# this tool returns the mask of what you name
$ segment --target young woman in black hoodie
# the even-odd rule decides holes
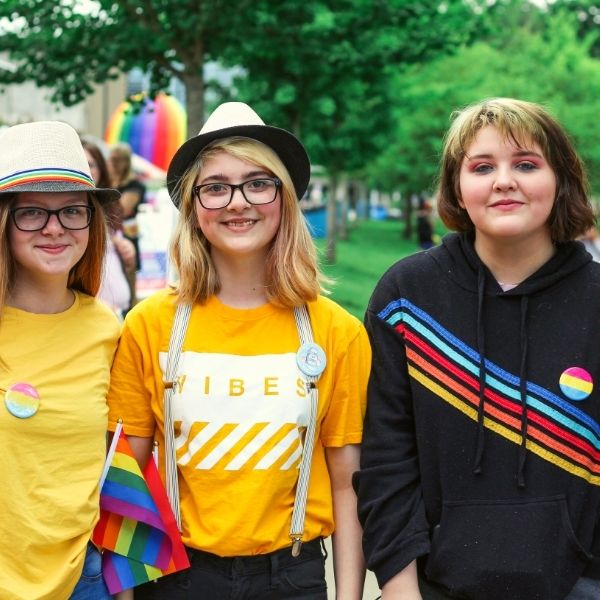
[[[511,99],[492,99],[470,106],[457,115],[447,135],[441,165],[438,211],[445,224],[456,232],[445,237],[441,246],[399,261],[380,279],[370,302],[365,320],[374,352],[360,470],[355,476],[368,567],[376,573],[385,600],[455,598],[471,600],[574,600],[600,598],[600,354],[597,334],[600,321],[600,267],[575,239],[594,223],[583,166],[563,128],[539,105]]]

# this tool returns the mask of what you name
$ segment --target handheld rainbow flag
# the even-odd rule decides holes
[[[101,479],[100,518],[91,539],[103,549],[103,573],[109,592],[113,594],[189,567],[189,561],[154,460],[150,459],[142,472],[136,460],[120,423],[115,432]]]

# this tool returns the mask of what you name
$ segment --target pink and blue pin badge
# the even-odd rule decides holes
[[[324,351],[320,346],[312,342],[302,344],[296,354],[296,363],[301,372],[305,375],[315,377],[319,376],[324,370],[326,366],[326,356]]]
[[[26,383],[20,382],[10,386],[5,392],[4,399],[5,406],[10,414],[18,418],[24,419],[29,418],[36,414],[39,408],[40,402],[40,397],[38,392],[35,387]]]
[[[571,400],[578,401],[585,400],[591,393],[593,389],[593,383],[591,375],[585,369],[578,367],[568,367],[561,375],[559,381],[560,388],[565,396]]]

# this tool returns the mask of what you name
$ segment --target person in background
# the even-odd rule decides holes
[[[100,554],[89,540],[99,513],[99,481],[106,453],[107,408],[106,401],[110,369],[120,329],[117,318],[105,305],[94,297],[99,290],[107,233],[101,204],[118,199],[118,191],[95,186],[77,132],[64,122],[31,122],[10,127],[0,133],[0,410],[0,432],[3,454],[0,466],[0,599],[5,600],[108,600],[110,596],[102,580]]]
[[[432,219],[432,212],[433,208],[430,202],[426,199],[420,198],[420,205],[417,212],[417,235],[420,248],[424,250],[428,249],[434,246],[434,238],[433,240],[434,231]]]
[[[134,244],[123,235],[122,224],[122,208],[118,198],[103,204],[109,233],[102,281],[98,297],[108,304],[119,316],[123,316],[131,306],[131,291],[127,273],[135,272],[136,264],[136,252]],[[88,139],[82,139],[82,144],[85,152],[92,177],[98,187],[110,187],[110,182],[107,165],[101,150],[95,143]]]
[[[266,125],[248,105],[236,102],[219,105],[198,135],[185,142],[172,159],[167,176],[168,189],[180,215],[170,251],[180,277],[177,285],[141,301],[128,313],[114,364],[109,399],[111,429],[120,418],[139,462],[145,466],[156,436],[167,483],[177,515],[180,504],[183,540],[191,557],[191,569],[136,588],[135,598],[156,599],[237,598],[248,600],[327,600],[322,539],[332,534],[337,599],[361,600],[365,572],[351,475],[358,467],[370,353],[365,327],[355,318],[322,294],[315,248],[298,205],[310,178],[310,162],[302,145],[289,131]],[[173,377],[166,363],[171,336],[180,343],[171,345],[171,359],[182,349]],[[170,398],[163,409],[164,390]]]
[[[600,262],[600,234],[596,225],[594,225],[587,230],[584,235],[579,238],[584,245],[587,251],[591,254],[593,258],[596,262]]]
[[[365,319],[374,353],[360,469],[355,478],[366,560],[382,587],[383,599],[544,600],[587,600],[600,597],[600,354],[598,350],[598,327],[600,323],[600,267],[575,239],[594,224],[583,166],[565,130],[542,106],[524,101],[502,98],[482,101],[459,111],[446,137],[441,161],[438,206],[439,216],[452,233],[444,237],[442,245],[399,261],[384,275],[374,290]]]
[[[136,301],[136,273],[141,267],[139,240],[139,231],[137,217],[139,206],[145,201],[146,187],[142,182],[135,178],[132,168],[132,154],[131,147],[126,143],[119,143],[110,148],[108,167],[112,186],[119,190],[121,194],[120,201],[122,209],[122,224],[125,237],[132,241],[135,247],[136,255],[136,265],[134,270],[128,272],[132,306]]]

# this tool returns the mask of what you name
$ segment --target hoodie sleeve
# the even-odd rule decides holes
[[[359,518],[364,529],[363,546],[368,568],[374,572],[381,587],[392,577],[416,558],[429,552],[429,529],[422,500],[410,385],[401,323],[389,324],[381,312],[375,312],[374,306],[386,307],[391,301],[378,302],[380,295],[376,289],[364,322],[372,344],[372,366],[368,389],[367,409],[361,454],[361,467],[354,477],[354,485],[358,495]]]

